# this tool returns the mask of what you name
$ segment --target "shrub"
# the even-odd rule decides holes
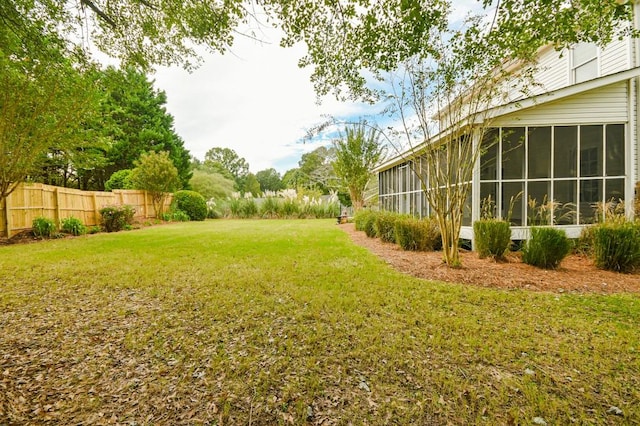
[[[224,204],[218,205],[213,198],[208,201],[207,202],[207,219],[219,219],[224,216]]]
[[[98,226],[92,226],[88,229],[88,233],[91,234],[95,234],[100,232],[101,230],[102,229]]]
[[[42,217],[38,217],[33,220],[32,224],[33,232],[34,236],[42,238],[47,238],[52,236],[56,230],[56,226],[54,221],[48,218]]]
[[[260,215],[265,218],[277,218],[280,214],[280,205],[277,198],[273,197],[267,197],[263,202],[260,208]]]
[[[491,256],[495,258],[503,258],[511,243],[511,231],[509,222],[497,219],[481,219],[473,223],[474,233],[474,244],[480,258]]]
[[[368,210],[361,210],[357,212],[356,212],[354,216],[355,229],[358,231],[364,231],[365,224],[368,217],[370,217],[373,213],[372,211]]]
[[[640,222],[624,222],[622,223],[605,223],[597,225],[593,230],[593,251],[596,267],[603,269],[621,272],[631,272],[640,267]]]
[[[184,212],[191,220],[198,221],[203,221],[207,215],[207,205],[203,196],[198,192],[187,190],[180,190],[175,193],[172,204],[172,209]]]
[[[380,238],[382,241],[394,243],[396,242],[395,233],[395,224],[396,220],[401,217],[398,214],[390,212],[381,212],[376,215],[375,224],[376,236]]]
[[[287,218],[295,216],[297,216],[299,212],[299,206],[296,200],[294,199],[287,198],[282,204],[281,208],[282,214],[283,217]]]
[[[543,228],[531,227],[531,235],[528,241],[523,245],[522,252],[523,253],[522,260],[526,263],[535,266],[547,269],[555,269],[571,250],[571,241],[567,238],[566,234],[563,230],[552,228]]]
[[[375,238],[377,236],[376,231],[376,219],[379,213],[377,212],[371,212],[371,214],[365,216],[363,223],[363,229],[366,235],[371,238]]]
[[[437,221],[431,218],[421,219],[410,217],[405,218],[398,218],[395,222],[395,238],[400,247],[405,250],[422,251],[433,251],[436,247],[441,246],[441,236],[437,225]]]
[[[130,179],[132,170],[128,169],[123,169],[113,173],[110,177],[105,183],[105,191],[111,191],[115,189],[133,189],[133,186]]]
[[[127,226],[132,224],[135,211],[131,206],[124,205],[122,206],[106,206],[100,210],[101,218],[101,224],[106,232],[116,232],[125,229]]]
[[[258,207],[254,199],[253,198],[249,199],[243,199],[241,203],[240,210],[240,217],[245,218],[252,218],[258,214]]]
[[[229,213],[231,217],[236,217],[234,218],[240,217],[241,211],[241,200],[237,198],[233,198],[229,200],[228,207]]]
[[[589,226],[584,228],[583,228],[579,237],[575,242],[574,247],[574,252],[579,254],[588,255],[593,255],[594,236],[595,226]]]
[[[187,222],[191,220],[191,219],[190,215],[185,212],[181,210],[176,210],[172,212],[170,219],[175,222]]]
[[[62,220],[62,231],[76,236],[86,234],[87,230],[86,226],[77,218],[73,217],[69,217]]]

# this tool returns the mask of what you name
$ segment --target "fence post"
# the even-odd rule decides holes
[[[9,204],[8,196],[4,198],[4,209],[2,209],[2,213],[4,214],[3,221],[6,228],[5,229],[6,237],[9,238],[11,237],[11,227],[10,229],[11,223],[9,209],[10,205]]]
[[[55,187],[54,191],[55,195],[55,210],[54,215],[55,213],[54,219],[57,228],[60,229],[60,205],[59,192],[59,188]]]
[[[148,214],[147,195],[147,191],[145,190],[143,191],[144,201],[143,200],[144,218],[147,219],[148,219],[149,215]]]
[[[93,201],[94,213],[94,223],[90,224],[93,225],[98,225],[99,221],[99,211],[97,201],[97,197],[95,192],[93,192],[92,197]]]

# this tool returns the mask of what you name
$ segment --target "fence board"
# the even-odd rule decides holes
[[[99,210],[105,206],[118,205],[131,205],[135,210],[135,220],[142,220],[155,217],[151,197],[146,195],[146,191],[136,190],[116,190],[112,192],[88,191],[53,186],[36,183],[31,184],[21,184],[7,197],[5,209],[0,205],[0,236],[10,237],[22,231],[31,229],[33,220],[38,217],[44,217],[52,219],[59,227],[62,220],[72,216],[78,218],[87,226],[99,225],[100,221]],[[171,194],[164,206],[168,206],[172,198]]]

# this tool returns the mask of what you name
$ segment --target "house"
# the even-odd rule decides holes
[[[498,142],[489,146],[476,163],[463,218],[461,237],[473,240],[472,222],[480,218],[482,201],[489,197],[496,203],[495,215],[503,218],[510,217],[513,240],[525,239],[531,225],[554,225],[566,230],[568,237],[578,237],[583,227],[596,221],[596,205],[611,200],[623,200],[627,214],[632,214],[635,185],[640,181],[638,124],[640,120],[640,41],[628,37],[612,42],[603,48],[589,43],[581,43],[559,52],[550,46],[538,51],[538,67],[534,76],[536,85],[530,97],[492,107],[484,114],[490,118],[490,128],[486,136]],[[430,215],[430,209],[421,188],[421,180],[412,171],[408,155],[399,155],[377,167],[380,209],[422,216]],[[546,200],[553,200],[552,220],[543,218],[529,204],[529,200],[536,200],[538,207]],[[636,2],[636,13],[640,10]]]

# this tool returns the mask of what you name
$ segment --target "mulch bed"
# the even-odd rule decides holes
[[[535,291],[564,292],[616,293],[625,292],[640,293],[640,271],[630,274],[623,274],[597,269],[589,257],[573,254],[564,259],[557,270],[544,270],[522,263],[519,253],[510,253],[505,261],[497,261],[488,258],[480,259],[475,252],[461,251],[460,256],[463,267],[457,268],[449,268],[443,262],[441,252],[415,252],[405,251],[395,244],[385,243],[379,239],[367,237],[364,232],[356,231],[353,223],[339,225],[351,238],[355,244],[366,248],[383,259],[397,270],[419,278],[487,287],[510,289],[523,289]]]

